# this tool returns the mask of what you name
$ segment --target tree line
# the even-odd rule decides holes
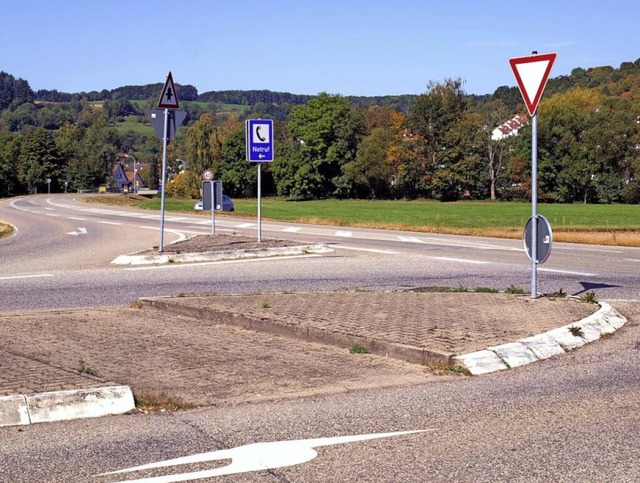
[[[173,195],[199,197],[200,172],[211,168],[231,196],[256,196],[255,166],[245,160],[244,119],[258,117],[275,119],[276,160],[263,169],[263,193],[301,200],[332,197],[373,199],[426,198],[450,201],[465,199],[527,200],[530,196],[531,126],[521,126],[517,135],[493,136],[496,127],[525,110],[516,87],[500,86],[491,96],[467,96],[462,79],[431,82],[423,94],[414,96],[346,97],[324,93],[310,97],[264,91],[225,91],[219,96],[207,95],[207,104],[184,101],[188,121],[169,146],[169,170],[172,176],[166,187]],[[42,190],[47,178],[53,179],[52,189],[91,189],[110,182],[114,161],[137,159],[147,185],[157,184],[161,145],[157,137],[115,128],[124,118],[144,120],[144,106],[132,100],[148,99],[146,107],[152,107],[162,86],[123,87],[109,93],[109,98],[96,107],[88,98],[44,102],[40,93],[33,93],[25,81],[0,72],[0,197]],[[640,59],[612,68],[574,69],[570,75],[550,79],[538,112],[538,156],[539,198],[543,202],[640,203]],[[218,104],[231,102],[249,107],[243,110],[223,111]],[[194,87],[185,89],[188,98],[201,98]],[[116,153],[129,153],[131,158],[118,158]],[[180,85],[179,97],[185,99]]]

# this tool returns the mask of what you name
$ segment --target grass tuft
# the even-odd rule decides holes
[[[198,406],[189,403],[177,397],[173,397],[169,396],[164,393],[158,394],[141,391],[133,391],[135,405],[138,412],[146,413],[169,412],[192,409]]]
[[[367,348],[357,343],[352,345],[349,351],[353,354],[368,354],[369,352]]]

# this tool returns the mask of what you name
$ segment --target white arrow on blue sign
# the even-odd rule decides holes
[[[251,119],[246,121],[246,157],[247,161],[256,162],[270,162],[274,160],[273,125],[273,120],[265,119]]]

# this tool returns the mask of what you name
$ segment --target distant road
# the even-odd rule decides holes
[[[325,243],[337,250],[329,257],[286,258],[206,264],[153,267],[117,267],[109,263],[118,256],[159,245],[159,212],[90,204],[74,200],[74,195],[39,195],[0,201],[0,218],[17,226],[17,234],[0,241],[0,310],[71,307],[127,305],[140,296],[165,295],[188,292],[222,291],[229,292],[314,289],[363,288],[390,289],[441,286],[474,288],[479,286],[504,289],[512,284],[529,291],[531,267],[520,240],[512,240],[286,223],[263,222],[262,236]],[[593,289],[601,299],[640,299],[640,249],[555,243],[549,262],[538,267],[540,291],[580,294]],[[196,214],[166,213],[164,244],[186,236],[211,232],[211,217]],[[257,221],[217,214],[216,233],[257,236]]]

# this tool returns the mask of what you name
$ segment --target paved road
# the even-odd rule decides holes
[[[631,312],[634,321],[617,334],[565,356],[515,370],[472,378],[447,378],[406,387],[356,391],[334,395],[252,404],[227,405],[169,414],[123,416],[2,429],[2,481],[103,482],[171,475],[185,475],[179,481],[189,481],[195,471],[214,471],[206,481],[261,482],[340,482],[344,481],[419,482],[506,482],[636,482],[640,473],[640,372],[640,309]],[[397,432],[418,431],[422,432],[349,442],[332,439],[275,446],[240,447],[251,444]],[[167,463],[166,467],[123,474],[97,475],[192,455],[192,464]],[[246,473],[257,460],[273,469]],[[317,456],[308,448],[315,444]],[[178,481],[170,478],[152,481]],[[297,457],[287,462],[285,456]]]
[[[263,236],[326,243],[337,249],[333,256],[320,258],[294,259],[140,268],[113,267],[108,263],[118,255],[156,246],[159,242],[159,216],[151,212],[93,205],[75,201],[71,196],[42,196],[0,201],[0,217],[19,226],[18,236],[0,242],[0,286],[4,295],[0,301],[0,310],[126,305],[141,296],[166,295],[189,292],[252,292],[259,290],[331,289],[350,287],[382,289],[430,286],[505,288],[513,284],[529,291],[531,267],[519,241],[378,230],[362,230],[264,222]],[[539,268],[539,290],[546,293],[561,290],[570,294],[580,294],[593,289],[601,299],[640,299],[640,249],[556,244],[550,260]],[[183,236],[211,232],[210,217],[184,214],[167,214],[165,243]],[[216,231],[222,233],[257,234],[255,221],[217,216]]]
[[[124,416],[2,429],[1,481],[108,481],[204,471],[241,471],[211,481],[595,481],[637,481],[640,470],[640,372],[640,315],[637,304],[616,303],[632,321],[619,333],[568,355],[520,369],[476,378],[447,378],[407,387],[354,391],[350,393],[262,403],[230,405],[169,414]],[[125,305],[139,296],[191,291],[244,291],[344,287],[393,288],[423,286],[529,286],[529,265],[517,241],[277,224],[264,226],[264,235],[324,241],[340,248],[333,256],[258,262],[205,264],[144,269],[108,266],[112,255],[157,245],[157,222],[149,213],[76,204],[70,197],[37,196],[8,203],[0,200],[0,217],[19,226],[18,236],[0,243],[0,310],[81,306]],[[604,299],[638,298],[640,250],[557,245],[541,277],[541,290],[575,293],[594,288]],[[101,476],[95,475],[190,455],[199,462],[210,452],[218,460]],[[168,227],[186,233],[210,230],[204,218],[178,215]],[[220,230],[255,230],[250,221],[219,218]],[[255,447],[263,463],[274,468],[254,473],[243,472],[256,463]],[[251,444],[294,440],[305,441],[282,446],[239,447]],[[353,438],[350,443],[333,437],[376,434],[376,439]],[[283,455],[297,455],[296,466],[282,459]],[[379,434],[418,430],[412,434]],[[223,470],[233,456],[235,465]]]

